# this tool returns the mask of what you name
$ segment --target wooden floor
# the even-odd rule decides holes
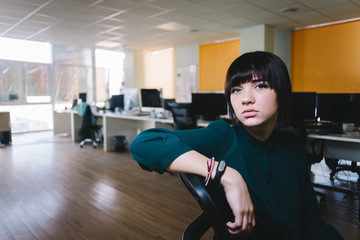
[[[182,232],[186,225],[200,213],[200,209],[195,201],[186,190],[176,175],[165,174],[161,175],[144,171],[131,159],[129,153],[104,152],[101,148],[95,149],[88,145],[81,149],[78,143],[72,143],[70,137],[62,136],[52,136],[51,132],[13,135],[13,144],[0,149],[0,240],[10,239],[25,240],[39,239],[84,240],[92,239],[97,240],[115,239],[128,240],[174,240],[181,239]],[[349,240],[360,239],[360,227],[357,221],[358,199],[341,194],[323,190],[327,195],[327,205],[321,209],[326,221],[332,224]],[[211,239],[210,233],[203,239]]]

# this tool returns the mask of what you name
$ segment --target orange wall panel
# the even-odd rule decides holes
[[[240,52],[240,40],[235,40],[233,41],[223,42],[219,43],[209,44],[199,46],[199,82],[198,87],[199,91],[224,91],[224,84],[227,70],[231,63],[239,56]]]
[[[334,25],[295,31],[291,32],[291,75],[293,91],[315,91],[319,93],[360,93],[360,21],[353,21]]]

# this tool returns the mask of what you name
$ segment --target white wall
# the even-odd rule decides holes
[[[260,51],[266,51],[273,52],[274,39],[273,34],[273,29],[271,26],[267,26],[267,25],[262,24],[256,26],[248,27],[240,29],[240,54],[247,53],[245,52]]]
[[[185,66],[193,64],[196,64],[198,67],[199,54],[199,50],[198,45],[187,45],[189,46],[184,46],[176,47],[175,50],[175,70],[177,66]]]
[[[124,86],[128,88],[132,88],[135,87],[134,69],[135,67],[134,65],[135,61],[134,50],[127,50],[125,51],[124,68]]]
[[[274,33],[274,54],[278,55],[285,63],[290,73],[290,30],[275,30]]]
[[[251,51],[267,51],[272,52],[277,55],[283,60],[290,71],[290,30],[277,30],[270,26],[269,26],[263,24],[259,25],[240,29],[240,54]]]
[[[144,63],[143,51],[139,50],[127,50],[126,52],[125,50],[124,69],[124,86],[128,88],[140,88],[144,87]]]

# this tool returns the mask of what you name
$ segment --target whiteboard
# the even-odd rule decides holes
[[[197,66],[196,64],[193,64],[189,65],[176,67],[176,102],[181,103],[191,103],[191,94],[197,91]]]

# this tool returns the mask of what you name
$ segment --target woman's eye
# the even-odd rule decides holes
[[[237,93],[241,91],[241,89],[239,88],[233,88],[231,92],[233,93]]]
[[[261,84],[256,85],[256,88],[261,89],[268,88],[269,87],[268,84],[264,83],[259,83]]]

